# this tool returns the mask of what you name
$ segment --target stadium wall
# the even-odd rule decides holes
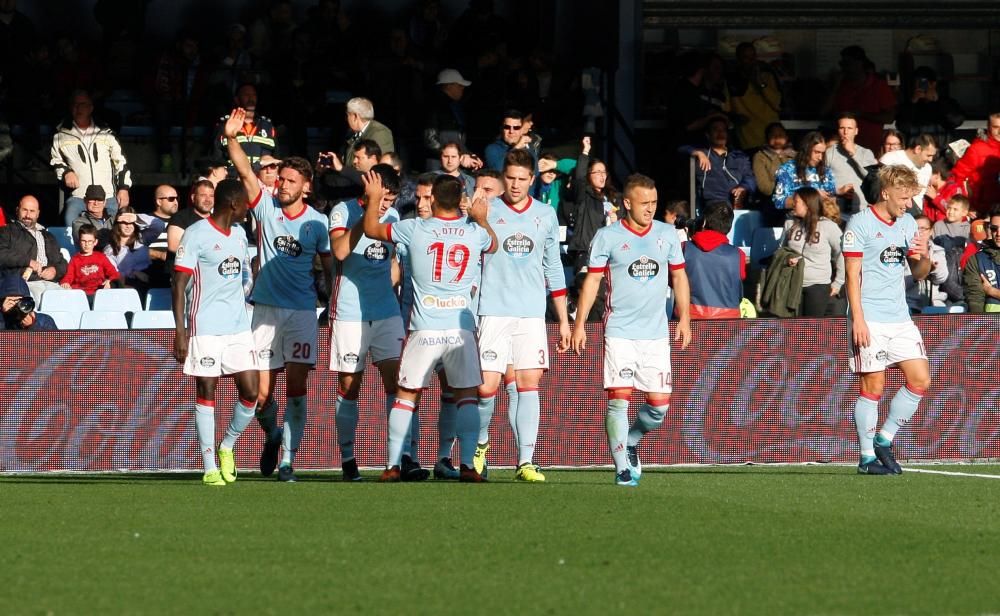
[[[0,332],[0,470],[4,472],[198,470],[200,466],[193,421],[194,380],[184,376],[171,356],[173,331]],[[759,320],[695,322],[693,346],[673,353],[673,402],[664,426],[644,439],[641,452],[645,464],[836,461],[855,461],[858,453],[852,415],[859,382],[848,370],[844,319]],[[897,437],[898,457],[913,460],[1000,458],[1000,320],[995,316],[951,315],[918,319],[930,356],[933,384],[914,419]],[[535,461],[543,466],[583,466],[610,463],[603,427],[605,399],[601,386],[600,324],[590,327],[590,345],[583,355],[554,355],[552,368],[542,381],[542,426]],[[333,412],[337,378],[327,370],[328,333],[321,330],[320,368],[310,378],[309,423],[296,466],[300,469],[339,468]],[[362,395],[361,416],[355,449],[361,466],[383,466],[385,453],[385,412],[377,372],[369,369]],[[502,393],[491,432],[491,461],[496,465],[514,465],[516,453]],[[433,463],[437,448],[438,391],[436,383],[424,396],[419,457],[426,464]],[[256,468],[262,432],[251,424],[236,449],[240,468]],[[217,437],[221,438],[235,398],[235,388],[227,378],[219,387]],[[902,383],[900,371],[891,369],[880,414],[884,420],[890,397]],[[633,415],[641,399],[636,395],[629,410]],[[550,343],[554,345],[556,330],[550,327]],[[279,378],[279,400],[285,394]]]

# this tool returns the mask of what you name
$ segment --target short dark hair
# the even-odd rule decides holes
[[[79,239],[82,235],[87,234],[97,238],[98,232],[97,228],[92,224],[86,223],[81,225],[77,233],[77,239],[79,242]]]
[[[381,178],[385,191],[391,193],[399,195],[400,189],[400,180],[399,175],[390,164],[380,163],[372,166],[371,171],[379,175]]]
[[[434,183],[439,174],[432,172],[426,172],[419,175],[416,180],[416,185],[421,186],[433,186]]]
[[[381,158],[382,152],[380,146],[374,140],[368,139],[361,139],[355,143],[352,149],[355,153],[364,149],[367,156],[369,157],[373,156],[377,158]]]
[[[996,217],[1000,217],[1000,204],[994,204],[988,216],[988,220],[990,218]]]
[[[664,211],[680,216],[688,217],[689,205],[688,201],[675,199],[667,202]]]
[[[786,129],[781,122],[772,122],[766,126],[764,131],[765,139],[766,140],[770,139],[774,131],[781,129],[780,130],[785,133],[786,137],[788,137],[788,133]]]
[[[735,53],[737,56],[743,51],[747,49],[754,50],[755,52],[755,47],[753,43],[747,41],[743,41],[736,46]]]
[[[502,175],[499,171],[492,169],[487,168],[483,167],[474,174],[474,178],[487,177],[493,178],[499,181],[502,181]]]
[[[933,135],[922,133],[917,135],[910,137],[907,143],[907,149],[914,149],[917,147],[925,148],[931,146],[938,148],[937,142]]]
[[[848,119],[853,120],[857,123],[858,118],[857,114],[851,111],[842,111],[836,115],[835,120],[838,124],[840,120],[844,119]]]
[[[191,185],[190,192],[192,195],[197,192],[198,188],[205,187],[215,190],[215,185],[210,181],[206,179],[201,179],[196,181]]]
[[[728,132],[729,128],[729,120],[723,117],[714,117],[707,122],[705,126],[705,135],[709,134],[713,126],[717,124],[722,124],[726,131]]]
[[[239,201],[249,202],[249,198],[246,189],[241,181],[234,179],[224,179],[218,183],[215,188],[215,207],[231,207]]]
[[[502,119],[510,118],[523,121],[525,116],[520,110],[514,109],[508,109],[503,112]]]
[[[925,66],[920,66],[915,69],[912,74],[912,78],[915,83],[921,79],[925,79],[929,82],[937,82],[937,76],[935,72],[931,67]]]
[[[458,209],[464,191],[460,180],[456,177],[445,174],[440,174],[435,178],[432,189],[432,196],[436,204],[446,210],[454,210]]]
[[[535,166],[535,161],[529,152],[524,149],[513,149],[508,151],[504,159],[503,169],[505,170],[509,167],[521,167],[527,169],[532,174],[534,174]]]
[[[304,158],[297,156],[291,156],[283,159],[278,168],[279,172],[285,169],[292,169],[296,171],[306,179],[306,181],[312,181],[313,177],[313,168],[309,161]]]
[[[729,203],[724,201],[714,201],[707,204],[703,212],[701,228],[705,230],[709,230],[716,231],[723,234],[728,234],[732,227],[734,217],[734,213],[733,209]]]

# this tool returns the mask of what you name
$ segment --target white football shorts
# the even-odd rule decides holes
[[[670,338],[643,340],[632,340],[620,338],[605,338],[604,357],[604,389],[633,388],[646,393],[664,393],[668,394],[672,392],[672,377],[670,363]]]
[[[515,370],[536,369],[548,369],[549,365],[547,333],[544,319],[500,316],[482,316],[479,325],[479,335],[480,361],[483,371],[505,373],[508,364],[512,364]]]
[[[316,361],[318,330],[317,316],[315,310],[300,310],[284,308],[261,304],[256,304],[253,311],[252,328],[261,370],[273,370],[281,368],[287,363],[297,363],[315,365]]]
[[[225,335],[204,335],[194,336],[189,339],[188,354],[183,367],[183,373],[197,377],[217,377],[251,370],[255,371],[259,369],[253,335],[249,330]]]
[[[444,370],[449,386],[458,389],[478,386],[482,384],[481,373],[475,336],[473,332],[459,329],[431,330],[411,331],[403,347],[399,373],[398,386],[412,390],[419,390],[429,386],[433,373],[440,367]]]
[[[926,350],[919,330],[912,321],[897,323],[885,323],[867,322],[871,341],[868,347],[856,348],[853,341],[851,320],[848,320],[847,332],[851,354],[850,367],[854,373],[880,372],[903,361],[914,359],[927,359]]]
[[[333,321],[330,330],[330,370],[345,373],[359,373],[364,371],[366,359],[370,352],[372,364],[386,360],[399,359],[404,338],[403,322],[401,316],[394,316],[386,319],[371,321]]]

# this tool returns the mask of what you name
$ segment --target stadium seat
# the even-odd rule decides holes
[[[166,310],[148,310],[146,311],[136,312],[133,317],[131,327],[133,329],[173,329],[175,325],[174,317],[172,311]]]
[[[59,330],[78,330],[80,325],[82,312],[76,311],[57,311],[53,310],[39,314],[45,314],[52,318]]]
[[[172,304],[171,289],[167,288],[152,288],[147,291],[145,310],[149,311],[172,310]]]
[[[68,249],[64,248],[65,247],[60,247],[60,253],[66,262],[68,263],[72,256]]]
[[[761,213],[755,210],[738,209],[734,211],[734,219],[732,227],[728,237],[732,245],[739,247],[748,247],[752,246],[753,237],[757,230],[761,228]]]
[[[85,312],[90,311],[90,304],[84,291],[80,289],[53,289],[44,290],[42,295],[39,310],[46,313],[50,311],[68,311]]]
[[[99,289],[95,294],[93,310],[97,311],[120,312],[122,313],[131,312],[135,313],[143,310],[142,302],[137,291],[131,288],[122,288],[120,289]]]
[[[750,261],[751,269],[761,269],[761,261],[775,253],[779,245],[780,239],[784,228],[778,227],[771,228],[763,227],[755,230],[753,236],[750,253]]]
[[[59,247],[67,250],[70,255],[74,254],[79,251],[72,237],[72,227],[47,227],[46,230],[53,235],[56,240]]]
[[[128,325],[124,313],[116,311],[89,311],[82,314],[80,326],[80,330],[119,329],[128,329]]]

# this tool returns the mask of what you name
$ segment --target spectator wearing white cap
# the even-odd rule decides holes
[[[465,79],[457,69],[447,68],[438,73],[436,82],[438,89],[431,104],[424,130],[424,143],[427,150],[427,170],[437,170],[440,165],[440,152],[443,145],[450,142],[458,143],[464,150],[467,131],[467,122],[466,111],[462,100],[466,88],[472,83]]]

